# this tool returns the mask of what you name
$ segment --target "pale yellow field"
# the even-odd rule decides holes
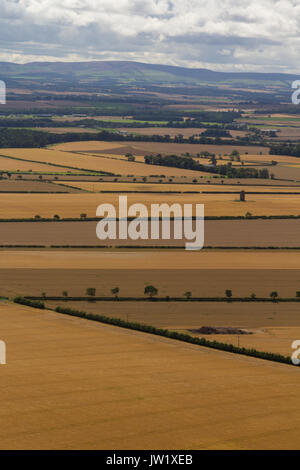
[[[188,302],[183,304],[179,302],[168,302],[142,303],[142,309],[139,302],[117,302],[99,301],[94,303],[81,301],[68,301],[67,307],[73,309],[122,319],[140,323],[148,323],[156,327],[179,331],[192,335],[249,348],[254,348],[261,351],[267,351],[291,356],[293,350],[291,346],[293,341],[300,338],[299,304],[295,302],[286,304],[280,303],[238,303]],[[220,327],[233,327],[251,332],[251,335],[223,335],[219,334],[203,335],[190,330],[198,330],[201,326]],[[66,301],[47,301],[46,305],[53,309],[58,305],[66,308]]]
[[[245,335],[223,335],[219,334],[211,335],[200,335],[189,332],[186,333],[196,336],[200,336],[212,341],[217,341],[251,349],[256,349],[260,351],[266,351],[287,356],[291,356],[294,351],[291,346],[295,339],[300,340],[300,326],[294,327],[277,327],[271,328],[249,329],[253,334]]]
[[[8,158],[2,157],[0,155],[0,167],[1,171],[18,171],[16,170],[24,171],[28,171],[32,170],[34,172],[56,172],[58,173],[71,171],[75,173],[79,172],[79,170],[71,170],[68,168],[59,167],[50,165],[31,162],[28,162],[24,160],[16,160]]]
[[[92,155],[100,157],[104,157],[122,160],[128,161],[128,159],[125,155],[125,149],[124,151],[124,155],[120,154],[114,154],[112,148],[112,153],[105,153],[101,152],[101,154],[94,154],[91,152],[81,152],[84,154],[88,155]],[[227,157],[225,157],[221,159],[218,158],[216,162],[217,165],[225,165],[229,162],[234,166],[241,166],[241,162],[236,161],[232,161]],[[207,158],[202,158],[204,157],[199,158],[195,157],[194,160],[199,163],[204,165],[209,164],[211,164],[211,161]],[[136,162],[140,162],[144,163],[144,156],[142,155],[138,155],[134,154],[135,160]],[[251,164],[252,163],[245,160],[244,162],[246,166]]]
[[[107,149],[119,148],[123,145],[119,142],[115,142],[95,141],[80,141],[78,142],[70,142],[56,145],[52,147],[54,149],[66,151],[82,151],[95,150],[104,151]],[[125,147],[126,143],[125,141],[124,145]]]
[[[234,192],[238,192],[243,190],[247,192],[278,192],[283,193],[295,192],[300,193],[300,187],[285,187],[259,186],[259,188],[251,186],[239,185],[232,186],[228,184],[224,185],[217,185],[209,184],[211,185],[191,184],[178,184],[158,183],[154,184],[148,183],[130,183],[98,182],[87,182],[67,181],[65,184],[92,192],[111,191],[123,192],[132,191],[143,192],[147,191],[156,192],[203,192],[226,192],[230,191]]]
[[[29,250],[7,251],[1,252],[0,263],[0,268],[34,268],[38,269],[47,268],[56,269],[60,268],[69,269],[131,269],[135,270],[142,269],[244,269],[300,269],[300,252],[271,251],[253,252],[249,251],[229,252],[186,251],[182,252],[124,252],[97,252],[80,250],[56,251],[49,253],[48,251]]]
[[[7,343],[7,365],[0,365],[2,404],[0,415],[5,424],[0,431],[0,449],[220,449],[300,449],[300,412],[298,404],[299,374],[298,368],[193,346],[175,341],[88,321],[5,303],[0,303],[0,320],[1,338]]]
[[[3,155],[13,156],[24,160],[28,159],[40,162],[45,162],[52,163],[88,170],[101,171],[125,175],[140,175],[145,176],[153,174],[163,174],[169,176],[192,176],[197,177],[208,174],[197,171],[184,170],[176,168],[164,167],[153,165],[148,165],[141,163],[130,162],[117,159],[73,153],[57,150],[57,146],[55,149],[3,149]]]
[[[192,155],[195,155],[203,151],[208,151],[217,155],[229,155],[234,150],[238,150],[241,154],[247,152],[252,155],[256,153],[256,152],[268,155],[270,149],[266,147],[250,146],[217,145],[203,144],[192,144],[186,143],[182,144],[176,143],[147,142],[129,141],[109,142],[97,141],[80,141],[55,145],[56,149],[70,151],[97,151],[110,150],[106,153],[125,153],[129,152],[140,155],[146,153],[156,154],[154,153],[169,154],[171,153],[179,155],[188,152]],[[110,152],[111,149],[115,149],[115,151]]]
[[[241,159],[242,161],[259,162],[272,162],[273,160],[278,162],[279,163],[291,163],[300,164],[300,159],[296,157],[279,155],[270,155],[262,154],[264,155],[246,154],[241,154]],[[268,168],[270,172],[272,171],[272,167]]]
[[[89,155],[93,155],[97,157],[104,157],[112,159],[128,161],[128,159],[125,155],[125,154],[123,155],[108,153],[101,152],[101,154],[94,154],[90,152],[83,152],[83,154]],[[144,156],[138,155],[134,155],[136,163],[137,162],[145,163],[144,162]]]
[[[204,204],[205,215],[215,216],[230,215],[235,216],[244,215],[249,211],[253,215],[298,215],[300,212],[300,195],[274,195],[270,194],[248,195],[246,202],[240,202],[237,194],[148,194],[136,194],[128,194],[128,204],[139,203],[144,203],[150,209],[151,204],[173,203],[190,204]],[[26,218],[33,217],[37,214],[43,217],[52,217],[54,212],[62,217],[79,217],[83,212],[90,217],[95,217],[98,205],[105,203],[114,204],[118,212],[119,194],[97,194],[87,193],[85,194],[71,194],[65,195],[53,194],[50,199],[48,195],[21,194],[0,194],[0,218]]]

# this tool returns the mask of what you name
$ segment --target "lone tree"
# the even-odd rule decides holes
[[[228,288],[225,292],[226,297],[229,299],[233,298],[232,297],[232,290],[229,289]]]
[[[300,291],[297,291],[296,293],[296,297],[299,298],[300,298]]]
[[[128,160],[128,161],[133,162],[135,161],[135,156],[132,156],[134,155],[130,153],[126,153],[125,156]]]
[[[246,198],[246,194],[245,191],[242,190],[240,193],[240,200],[241,202],[245,202]]]
[[[116,300],[118,298],[119,288],[120,287],[114,287],[116,288],[112,288],[111,291],[112,295],[115,295]]]
[[[254,293],[253,292],[250,296],[250,297],[252,300],[256,299],[256,294]]]
[[[94,288],[88,288],[86,289],[86,293],[88,296],[92,296],[95,297],[96,293],[96,289]]]
[[[53,217],[54,220],[60,220],[60,216],[57,214],[56,213]]]
[[[80,218],[83,220],[87,218],[87,214],[83,213],[81,215],[80,213]]]
[[[277,297],[278,299],[278,295],[277,291],[272,291],[270,294],[271,299],[274,301],[276,301]]]
[[[188,291],[184,293],[184,295],[188,301],[191,297],[192,295],[192,293],[190,291]]]
[[[158,289],[155,287],[151,285],[149,285],[145,287],[144,293],[145,295],[149,295],[150,298],[152,298],[156,295],[158,294]]]
[[[62,294],[63,297],[68,297],[68,292],[67,291],[63,291]]]

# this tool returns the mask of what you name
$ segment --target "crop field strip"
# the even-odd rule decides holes
[[[38,163],[27,160],[0,155],[0,167],[2,172],[36,172],[54,172],[59,174],[61,172],[70,172],[70,169],[65,167],[58,167],[54,165],[50,165],[46,163]],[[72,172],[77,173],[81,173],[80,170],[72,169]],[[0,154],[2,153],[2,149],[0,149]]]
[[[145,176],[157,173],[161,173],[161,167],[154,165],[147,165],[143,163],[128,162],[114,159],[104,158],[87,155],[56,150],[57,148],[49,150],[41,149],[5,149],[1,150],[1,154],[23,160],[31,160],[40,163],[47,163],[61,167],[67,167],[67,168],[97,172],[124,174],[132,174]],[[176,168],[164,167],[163,171],[165,175],[174,176],[178,175],[195,176],[201,176],[201,172],[190,170],[184,170]]]
[[[258,298],[268,297],[271,291],[277,290],[279,295],[284,298],[295,298],[296,293],[299,289],[299,281],[300,269],[281,269],[278,262],[278,269],[268,268],[249,268],[213,267],[209,269],[201,268],[189,270],[188,266],[176,270],[169,267],[161,270],[157,262],[157,267],[148,269],[144,266],[136,266],[128,270],[129,263],[135,261],[136,256],[131,253],[125,254],[125,258],[131,260],[127,264],[113,269],[108,263],[95,263],[90,266],[73,262],[67,262],[66,253],[56,252],[50,254],[38,252],[32,250],[28,253],[20,250],[12,255],[10,251],[1,251],[1,259],[5,260],[1,263],[2,295],[12,296],[21,295],[40,296],[44,291],[49,296],[61,297],[63,289],[67,291],[70,297],[86,296],[86,288],[95,287],[99,296],[106,297],[111,295],[111,289],[117,285],[120,289],[120,295],[130,297],[143,297],[145,285],[152,284],[158,288],[158,295],[162,297],[183,295],[186,291],[191,291],[194,297],[224,297],[226,289],[231,289],[234,297],[249,297],[254,292]],[[255,303],[258,309],[268,307],[269,303]],[[236,258],[236,253],[226,253],[226,260],[230,259],[230,255]],[[293,303],[284,303],[287,313]],[[80,252],[79,261],[88,253]],[[239,308],[246,308],[249,303],[242,303]],[[258,253],[255,257],[259,258],[266,253]],[[218,257],[223,259],[223,253],[217,253]],[[218,302],[213,302],[214,308],[218,308]],[[186,306],[179,302],[180,309]],[[277,251],[272,257],[277,258]]]
[[[217,154],[230,154],[233,150],[237,150],[242,154],[246,152],[252,155],[261,153],[267,155],[269,154],[269,148],[260,146],[225,145],[195,144],[182,144],[172,143],[150,142],[133,142],[129,141],[123,142],[114,142],[109,148],[108,142],[94,141],[82,142],[71,142],[57,145],[54,147],[58,150],[88,152],[94,153],[96,151],[101,153],[104,149],[106,153],[119,154],[123,155],[128,152],[135,154],[142,155],[152,153],[170,154],[170,153],[179,155],[188,152],[192,155],[203,151],[207,151]]]
[[[145,195],[141,193],[128,194],[128,205],[135,203],[144,203],[150,209],[151,204],[173,203],[190,204],[205,204],[205,216],[244,216],[248,212],[255,216],[275,216],[300,215],[299,207],[300,195],[296,194],[292,195],[254,194],[248,197],[245,202],[239,202],[239,194],[160,194],[154,193]],[[82,192],[77,194],[52,194],[51,199],[46,195],[25,194],[21,196],[17,194],[0,194],[0,219],[23,218],[31,218],[38,214],[42,217],[53,217],[54,213],[58,214],[61,218],[66,217],[79,217],[83,212],[89,217],[95,217],[97,207],[103,203],[113,204],[118,207],[120,194],[100,193],[86,193]]]
[[[7,423],[1,434],[1,448],[6,449],[77,449],[111,449],[216,448],[290,448],[299,446],[300,415],[295,398],[299,372],[296,368],[255,359],[237,356],[181,343],[166,339],[48,312],[35,311],[29,307],[1,303],[1,330],[10,343],[11,367],[4,369],[1,383],[8,402],[1,410],[1,417]],[[236,416],[236,402],[246,404]],[[141,376],[140,369],[147,370],[147,374]],[[217,418],[212,420],[214,410]],[[50,417],[54,425],[49,426]],[[286,400],[281,399],[284,392]]]
[[[259,188],[251,186],[245,185],[242,183],[238,185],[229,185],[231,184],[221,185],[211,184],[207,185],[196,183],[191,184],[165,183],[140,183],[134,182],[130,183],[108,182],[101,182],[97,181],[89,182],[77,182],[77,180],[66,183],[78,188],[93,192],[123,192],[121,193],[134,192],[140,193],[147,192],[167,192],[190,193],[234,193],[238,194],[242,191],[244,191],[248,194],[261,194],[266,193],[279,194],[294,194],[300,193],[300,186],[292,187],[280,187],[260,186]]]
[[[43,268],[98,269],[96,268],[118,270],[122,269],[137,270],[145,268],[149,269],[172,270],[196,270],[203,269],[207,270],[220,269],[245,270],[253,269],[290,270],[300,269],[300,253],[292,252],[265,250],[261,252],[224,252],[220,253],[215,251],[178,252],[175,258],[173,253],[161,252],[134,252],[130,251],[119,253],[110,252],[74,251],[53,251],[50,258],[47,252],[29,250],[21,251],[3,251],[0,260],[0,268]]]
[[[72,187],[72,185],[59,184],[55,184],[51,182],[47,181],[40,181],[20,180],[0,180],[0,193],[75,193],[80,192],[80,188]]]
[[[160,316],[165,317],[165,321],[162,322],[149,311],[147,316],[139,315],[134,315],[137,313],[136,304],[128,302],[123,310],[116,308],[115,314],[111,316],[109,307],[103,302],[82,302],[73,302],[72,301],[56,302],[46,301],[46,305],[42,302],[43,307],[52,309],[61,313],[69,314],[83,312],[88,315],[92,315],[91,320],[99,318],[99,320],[107,318],[110,325],[114,320],[124,322],[124,327],[128,327],[136,325],[147,325],[147,321],[151,318],[153,328],[161,328],[161,326],[154,326],[155,323],[164,323],[163,329],[167,329],[170,333],[178,333],[206,341],[208,347],[214,347],[213,342],[221,343],[219,348],[226,351],[225,345],[248,349],[250,356],[253,350],[272,353],[281,355],[286,358],[290,358],[291,350],[291,345],[294,341],[295,335],[300,330],[300,326],[286,327],[263,326],[260,318],[259,328],[247,327],[239,328],[231,327],[237,333],[217,334],[206,334],[200,331],[199,327],[179,328],[174,327],[174,316],[168,314],[168,309],[164,309],[162,305],[159,306]],[[198,312],[198,321],[205,322],[205,316],[210,311],[209,304],[206,304],[207,309],[201,317]],[[264,320],[267,324],[271,325],[277,312],[272,311],[272,315]],[[216,315],[210,314],[210,320],[216,324]],[[33,302],[27,299],[20,299],[21,303]],[[248,315],[254,314],[254,309],[248,309]],[[238,349],[234,351],[237,355],[244,353]],[[222,325],[213,328],[220,330],[224,327]],[[172,326],[171,328],[166,324],[168,320]],[[37,306],[39,303],[35,301],[32,304]],[[132,312],[127,310],[132,305]],[[276,360],[273,356],[270,360]],[[206,332],[208,327],[204,327]],[[230,320],[227,316],[226,321]],[[143,317],[143,323],[140,322]],[[243,320],[239,317],[240,322]],[[156,305],[161,303],[156,302]]]
[[[173,234],[174,222],[171,220],[171,240],[165,240],[161,238],[157,240],[119,240],[99,240],[96,236],[96,221],[58,221],[50,222],[0,222],[0,245],[44,245],[49,246],[53,245],[62,246],[97,246],[140,246],[146,248],[150,246],[184,246],[185,240],[175,240]],[[205,220],[205,246],[220,247],[281,247],[300,248],[300,219],[274,220],[251,219],[247,220]],[[117,223],[117,234],[118,232],[118,221]]]

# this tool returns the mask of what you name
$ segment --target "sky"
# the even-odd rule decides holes
[[[300,0],[37,0],[0,0],[0,61],[23,63],[35,61],[78,61],[101,60],[126,60],[191,67],[206,68],[221,71],[291,72],[297,74],[300,69]]]

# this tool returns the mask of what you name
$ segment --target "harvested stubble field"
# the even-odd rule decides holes
[[[59,182],[97,182],[119,184],[117,183],[147,184],[188,184],[192,191],[200,184],[208,191],[210,187],[215,188],[219,191],[224,186],[234,186],[238,192],[240,186],[247,186],[254,191],[260,187],[273,187],[275,192],[277,187],[285,188],[288,192],[290,188],[295,188],[299,187],[299,182],[291,181],[267,179],[245,178],[246,179],[228,178],[224,179],[219,177],[203,176],[198,178],[196,183],[194,182],[195,178],[193,177],[180,176],[163,178],[158,175],[149,175],[144,183],[144,176],[118,176],[92,173],[88,171],[72,170],[65,172],[58,167],[55,172],[47,174],[47,180],[53,180]],[[22,173],[22,179],[39,179],[39,174],[26,173]],[[16,179],[19,173],[15,173],[11,175],[11,179]],[[115,181],[117,177],[117,182]]]
[[[154,336],[80,319],[6,303],[1,303],[0,328],[8,349],[8,364],[1,369],[1,389],[7,405],[1,408],[1,417],[6,424],[0,433],[2,449],[177,449],[285,449],[300,448],[300,413],[296,397],[300,370],[294,367],[194,346]]]
[[[172,137],[176,136],[180,134],[185,137],[189,137],[195,135],[201,134],[207,129],[203,128],[177,128],[157,127],[137,128],[133,128],[119,128],[118,130],[125,133],[129,134],[152,135],[158,135],[163,136],[168,135]]]
[[[58,164],[64,166],[101,172],[101,171],[118,174],[129,174],[147,176],[153,174],[164,174],[168,176],[191,176],[198,177],[207,173],[189,170],[184,170],[176,168],[171,168],[154,165],[147,165],[143,163],[130,162],[119,159],[105,158],[105,157],[80,154],[57,150],[58,146],[53,149],[3,149],[2,154],[26,160],[31,160],[53,164]]]
[[[280,164],[283,163],[292,163],[300,165],[300,159],[297,157],[288,156],[280,155],[270,155],[246,154],[242,153],[244,154],[241,154],[241,159],[242,161],[255,163],[259,162],[266,163],[271,163],[272,161],[276,161]]]
[[[78,189],[71,188],[71,186],[56,184],[50,182],[42,181],[28,181],[18,180],[0,180],[0,192],[8,192],[6,193],[15,192],[29,192],[62,193],[60,192],[67,193],[77,193]]]
[[[57,134],[76,133],[98,133],[99,131],[95,129],[90,128],[74,127],[48,127],[50,128],[45,127],[37,128],[39,127],[33,129],[37,131],[42,131]]]
[[[300,256],[298,252],[273,252],[269,251],[257,252],[195,252],[191,253],[181,252],[172,253],[147,251],[140,252],[77,250],[21,250],[1,251],[0,263],[2,284],[1,291],[4,295],[30,295],[39,296],[43,291],[52,296],[60,296],[63,290],[67,290],[70,296],[84,296],[88,287],[96,287],[98,296],[111,296],[110,290],[117,285],[120,289],[120,296],[143,297],[145,285],[152,284],[158,288],[160,297],[183,295],[187,291],[191,291],[194,297],[224,297],[226,289],[231,289],[234,297],[249,297],[252,292],[259,297],[267,297],[274,289],[282,297],[294,298],[299,289],[300,269]]]
[[[119,128],[119,131],[124,132],[128,134],[153,135],[158,135],[163,136],[168,135],[172,137],[176,136],[180,134],[184,137],[188,137],[201,134],[207,129],[205,128],[177,128],[155,127],[149,127],[147,128]],[[230,130],[229,132],[233,138],[239,137],[243,137],[248,133],[245,131],[238,131]]]
[[[300,187],[296,186],[295,188],[287,187],[289,186],[275,188],[270,185],[266,186],[260,185],[259,189],[249,185],[249,186],[242,183],[238,185],[220,184],[210,183],[208,186],[200,182],[191,184],[161,183],[152,183],[136,182],[132,183],[108,182],[91,181],[91,182],[78,181],[74,180],[66,183],[72,186],[89,191],[96,192],[108,191],[113,192],[124,192],[124,193],[132,191],[139,192],[204,192],[226,192],[231,191],[236,193],[243,190],[246,192],[273,192],[288,193],[293,192],[300,193]]]
[[[74,142],[59,144],[55,148],[59,150],[70,151],[77,151],[90,152],[92,153],[96,151],[101,152],[105,149],[105,153],[120,154],[122,155],[128,152],[140,155],[161,153],[162,154],[175,154],[179,155],[188,152],[192,155],[195,155],[203,151],[208,151],[217,155],[231,154],[232,150],[238,150],[242,155],[246,152],[253,155],[261,153],[268,155],[270,149],[266,147],[250,146],[217,145],[191,144],[164,143],[156,142],[133,142],[129,141],[125,142],[116,142],[112,143],[99,141],[82,142]]]
[[[97,157],[101,158],[106,157],[104,158],[114,159],[120,161],[120,160],[127,161],[128,163],[128,159],[125,154],[123,155],[112,154],[101,152],[101,155],[98,153],[93,154],[92,152],[78,152],[80,153]],[[135,162],[145,163],[144,162],[144,156],[139,156],[135,155]]]
[[[128,269],[133,271],[141,269],[180,270],[188,269],[193,270],[203,269],[208,270],[220,269],[247,270],[295,270],[300,269],[300,252],[291,252],[266,250],[262,252],[244,251],[235,252],[201,251],[171,253],[165,252],[150,252],[146,251],[138,252],[97,252],[81,250],[52,251],[50,258],[47,251],[15,250],[3,252],[0,259],[0,268],[34,268],[53,269],[57,268],[82,269],[111,269],[115,270]]]
[[[255,194],[248,196],[246,202],[240,202],[238,194],[148,194],[134,193],[128,195],[128,205],[135,203],[143,203],[149,208],[151,204],[173,203],[190,204],[205,204],[205,216],[244,216],[248,211],[253,215],[299,215],[299,209],[300,195],[289,195]],[[0,194],[0,218],[30,218],[38,214],[43,217],[52,217],[54,212],[62,217],[78,217],[82,213],[95,218],[97,206],[104,203],[114,204],[118,208],[119,194],[111,194],[82,193],[78,194],[53,194],[50,199],[47,195],[21,194]]]
[[[294,340],[300,337],[299,303],[282,304],[278,303],[239,303],[187,302],[183,303],[177,302],[152,302],[140,304],[139,302],[111,302],[99,301],[95,302],[73,301],[47,301],[46,305],[51,308],[58,306],[122,319],[128,321],[150,324],[159,328],[174,330],[209,339],[255,349],[287,355],[291,355],[292,351],[291,345]],[[226,335],[215,334],[211,335],[198,334],[190,331],[198,329],[202,326],[221,327],[228,326],[248,331],[253,334],[239,336],[230,334]]]
[[[24,160],[18,160],[7,158],[0,156],[0,167],[2,172],[11,171],[16,172],[18,171],[23,172],[58,172],[56,173],[63,172],[67,172],[71,170],[68,168],[57,167],[57,166],[39,163],[36,163]],[[72,170],[72,174],[80,171],[76,169]],[[4,151],[1,148],[0,152]]]
[[[186,240],[174,240],[173,235],[173,221],[171,221],[171,240],[150,240],[119,240],[99,240],[96,236],[96,222],[84,221],[76,222],[0,222],[0,245],[75,245],[80,246],[85,245],[96,246],[134,246],[138,245],[146,247],[153,246],[183,246]],[[275,220],[261,220],[205,220],[205,246],[226,247],[300,247],[300,219]]]
[[[270,172],[274,174],[275,178],[282,179],[287,179],[295,181],[300,182],[300,165],[296,166],[284,165],[278,165],[274,167],[273,166]]]

